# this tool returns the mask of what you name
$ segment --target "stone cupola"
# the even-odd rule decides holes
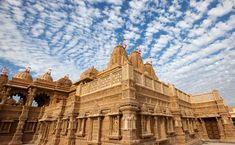
[[[15,75],[13,76],[13,80],[17,79],[20,80],[28,82],[32,82],[33,80],[33,79],[30,73],[30,67],[27,67],[25,70],[21,71]]]
[[[39,80],[49,82],[53,82],[53,79],[51,75],[51,70],[50,68],[47,72],[42,75],[41,75],[36,79]]]
[[[58,86],[62,86],[69,87],[72,85],[72,81],[70,80],[68,75],[65,75],[65,76],[56,81],[56,85]]]

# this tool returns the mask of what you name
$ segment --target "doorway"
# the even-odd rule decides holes
[[[219,131],[217,123],[216,118],[206,118],[204,119],[207,132],[209,139],[220,139]]]

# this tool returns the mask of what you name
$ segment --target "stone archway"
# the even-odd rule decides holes
[[[39,107],[48,106],[50,103],[50,96],[48,94],[44,93],[39,93],[41,94],[37,94],[34,98],[32,106],[33,105],[35,107]]]
[[[16,91],[17,92],[12,92],[9,96],[7,100],[6,99],[6,104],[15,105],[19,105],[24,106],[27,100],[27,96],[24,92]]]

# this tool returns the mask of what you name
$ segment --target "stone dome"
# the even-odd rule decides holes
[[[108,66],[108,68],[111,68],[118,65],[123,65],[129,62],[128,56],[127,53],[122,45],[119,45],[115,47],[110,59]]]
[[[92,80],[96,78],[98,73],[98,70],[93,67],[95,66],[92,67],[88,69],[84,72],[81,74],[80,79],[80,80],[91,79]]]
[[[30,73],[30,68],[26,68],[25,70],[20,72],[13,76],[13,79],[20,79],[28,82],[32,82],[33,81],[32,77]]]
[[[51,75],[51,70],[48,70],[47,72],[42,75],[41,75],[36,79],[39,80],[50,82],[53,82],[53,79]]]
[[[144,64],[145,68],[145,71],[149,73],[148,74],[155,80],[158,80],[158,78],[155,73],[154,68],[153,70],[152,64],[151,64],[147,62],[147,63]]]
[[[142,72],[144,72],[144,65],[143,61],[139,52],[135,51],[133,51],[130,56],[129,59],[131,63],[134,67],[135,68],[141,71]]]
[[[72,81],[70,80],[68,75],[65,75],[65,76],[56,81],[56,85],[59,86],[63,86],[70,87],[72,85]]]

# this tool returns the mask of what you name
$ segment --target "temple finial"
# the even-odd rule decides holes
[[[127,46],[126,42],[126,39],[124,37],[123,42],[123,46],[125,50]]]
[[[141,47],[139,45],[137,49],[138,53],[142,54],[141,53]]]
[[[1,74],[5,76],[9,75],[8,74],[8,70],[5,66],[4,68],[3,66]]]
[[[152,57],[150,56],[149,58],[149,62],[152,66]]]
[[[68,78],[69,78],[69,74],[67,74],[63,77]]]
[[[27,66],[29,67],[26,67],[26,71],[25,69],[26,72],[30,72],[31,68],[32,67]]]
[[[50,67],[47,72],[47,74],[51,75],[51,73],[52,69]]]

